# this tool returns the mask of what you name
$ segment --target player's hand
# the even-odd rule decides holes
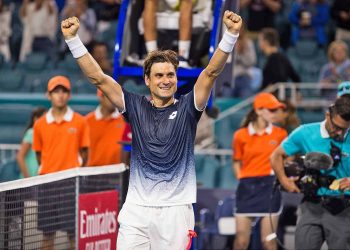
[[[65,39],[66,40],[67,40],[76,36],[78,30],[80,25],[79,23],[79,19],[76,17],[71,17],[66,19],[61,22],[61,28],[63,35]]]
[[[297,178],[289,177],[291,178],[286,177],[282,179],[280,182],[283,187],[287,192],[300,193],[300,189],[297,186],[295,182],[296,181],[300,178],[296,177]]]
[[[223,17],[223,21],[228,31],[233,34],[238,34],[241,28],[242,24],[242,18],[238,15],[231,11],[226,10],[224,13]]]

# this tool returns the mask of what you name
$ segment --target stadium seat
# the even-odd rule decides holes
[[[208,156],[210,157],[206,157],[204,163],[201,165],[196,166],[197,184],[202,187],[207,188],[214,188],[215,186],[215,174],[220,164],[219,163],[214,157]]]
[[[321,68],[327,61],[326,55],[323,49],[318,46],[317,42],[310,40],[302,40],[298,41],[294,47],[290,47],[287,51],[287,55],[290,60],[298,73],[301,77],[303,82],[318,82],[319,74]]]
[[[0,72],[0,92],[17,92],[21,90],[23,82],[24,77],[23,73],[19,70],[1,69]]]
[[[27,105],[15,104],[3,104],[1,105],[0,106],[0,124],[2,125],[6,124],[8,125],[21,124],[26,124],[29,120],[32,109],[32,107]]]
[[[48,57],[46,54],[42,53],[32,53],[28,55],[25,60],[20,66],[20,68],[22,68],[26,70],[27,72],[32,73],[39,73],[48,67]]]
[[[78,73],[76,72],[81,72],[81,70],[75,59],[70,55],[72,54],[67,54],[64,59],[64,60],[59,62],[58,65],[57,69],[62,70],[63,70],[68,73],[66,74],[69,76],[71,73],[76,74]]]
[[[19,179],[20,171],[17,162],[14,160],[13,160],[6,163],[0,165],[0,182],[12,181],[13,180]]]
[[[234,189],[237,185],[237,180],[234,176],[233,170],[232,167],[232,161],[229,161],[227,165],[226,163],[226,166],[222,166],[217,169],[217,182],[216,186],[217,188],[230,189]]]
[[[320,110],[298,110],[297,112],[302,124],[308,123],[319,122],[324,120],[325,119],[325,115],[324,111]]]
[[[235,131],[240,128],[241,123],[247,112],[245,109],[243,110],[237,111],[237,112],[228,117],[216,122],[214,132],[215,130],[215,139],[217,144],[219,148],[230,149],[232,148],[232,138]]]
[[[0,142],[4,144],[20,144],[23,136],[24,135],[25,125],[11,124],[12,125],[8,124],[6,125],[0,124]]]

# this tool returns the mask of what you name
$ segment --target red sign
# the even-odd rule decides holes
[[[119,193],[116,191],[107,191],[105,192],[100,192],[84,194],[79,195],[79,213],[78,217],[79,223],[79,239],[78,250],[116,250],[117,231],[118,227],[117,221],[119,200]]]

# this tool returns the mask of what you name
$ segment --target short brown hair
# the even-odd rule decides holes
[[[279,36],[277,30],[273,28],[263,28],[261,31],[261,35],[263,39],[263,40],[267,41],[267,42],[270,46],[274,46],[278,47],[279,45]]]
[[[350,121],[350,98],[347,96],[341,96],[337,98],[334,104],[335,105],[330,106],[329,111],[332,117],[332,113],[335,114],[339,115],[342,119],[348,122]]]
[[[166,62],[171,63],[174,67],[176,72],[179,63],[177,53],[171,50],[156,50],[151,52],[150,52],[146,58],[144,63],[143,76],[146,77],[144,76],[150,77],[151,68],[154,63],[161,63]]]

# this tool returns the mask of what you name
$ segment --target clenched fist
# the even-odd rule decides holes
[[[76,35],[79,28],[79,19],[76,17],[71,17],[66,19],[61,22],[61,28],[63,35],[65,39],[66,40],[67,40],[74,37]]]
[[[242,18],[238,15],[231,11],[226,10],[224,13],[223,17],[223,21],[228,31],[233,34],[238,34],[241,28],[242,24]]]

